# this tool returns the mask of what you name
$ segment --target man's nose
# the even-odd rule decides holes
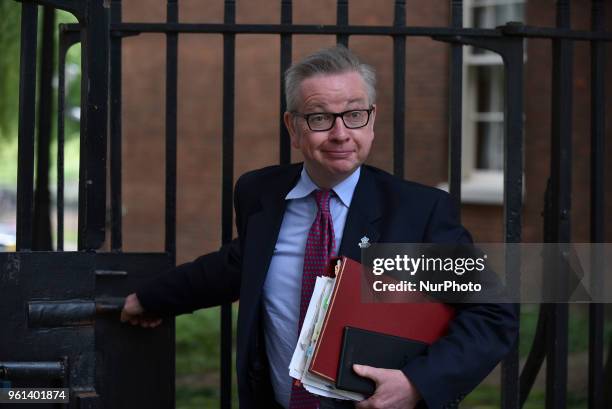
[[[335,122],[333,127],[329,132],[329,139],[339,141],[343,141],[348,139],[348,130],[345,125],[341,117],[339,116],[335,118]]]

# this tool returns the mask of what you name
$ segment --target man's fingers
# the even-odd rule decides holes
[[[135,316],[129,316],[129,315],[124,318],[122,315],[122,322],[128,322],[134,326],[139,326],[143,328],[154,328],[159,326],[163,321],[161,318],[146,318]]]
[[[124,310],[122,310],[120,316],[120,321],[123,322],[127,322],[135,318],[134,317],[134,316],[128,313]]]
[[[146,313],[140,303],[135,293],[132,293],[126,297],[123,308],[120,315],[121,322],[128,322],[132,325],[136,326],[138,325],[144,328],[154,328],[158,326],[162,323],[162,319]]]
[[[365,365],[353,364],[353,369],[357,375],[368,378],[372,380],[378,385],[379,381],[379,368],[377,368]]]
[[[377,390],[380,382],[379,371],[381,369],[365,365],[353,364],[353,369],[357,375],[363,377],[368,378],[374,381]],[[372,409],[377,408],[376,391],[371,397],[355,404],[355,409]]]
[[[140,326],[144,328],[154,328],[158,326],[162,323],[162,319],[145,318],[140,320]]]
[[[144,310],[136,294],[132,293],[126,297],[124,303],[123,308],[123,312],[129,315],[138,315],[143,314]]]
[[[130,322],[131,325],[139,325],[144,328],[154,328],[161,324],[162,320],[160,318],[147,316],[135,293],[132,293],[126,297],[124,303],[120,316],[120,322]]]
[[[354,365],[353,368],[358,375],[372,379],[376,384],[376,391],[372,396],[365,400],[356,404],[356,409],[400,408],[411,409],[415,407],[421,397],[418,391],[407,377],[400,370],[379,368],[362,365]]]
[[[355,402],[355,409],[376,409],[380,407],[380,400],[374,395],[373,395],[369,397],[369,398],[359,402]]]
[[[371,399],[373,398],[369,398],[360,402],[356,402],[355,405],[355,409],[371,409],[375,407]]]

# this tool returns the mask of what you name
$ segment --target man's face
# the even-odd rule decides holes
[[[286,112],[284,119],[291,137],[292,146],[301,151],[304,157],[305,165],[310,177],[321,187],[329,188],[343,180],[365,161],[369,153],[374,137],[373,129],[375,116],[375,109],[371,114],[367,125],[357,129],[350,129],[346,127],[340,117],[336,117],[332,129],[325,131],[313,131],[309,128],[305,118]],[[332,113],[338,113],[350,110],[366,109],[370,108],[365,84],[360,74],[356,72],[345,72],[347,73],[314,76],[303,81],[300,86],[301,103],[297,110],[302,114],[307,114],[323,112]]]

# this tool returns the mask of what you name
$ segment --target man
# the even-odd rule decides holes
[[[247,173],[237,181],[235,189],[235,207],[238,238],[216,252],[205,255],[162,276],[148,287],[126,298],[122,320],[145,326],[157,326],[160,320],[144,318],[143,312],[179,314],[240,299],[237,344],[237,374],[241,408],[315,408],[318,400],[293,384],[288,374],[288,367],[315,275],[322,273],[322,265],[335,253],[360,261],[360,239],[365,236],[372,242],[438,242],[442,243],[471,242],[470,234],[458,224],[448,195],[441,191],[402,180],[364,164],[374,139],[374,124],[376,116],[374,71],[341,46],[320,51],[293,65],[286,73],[287,111],[284,116],[293,147],[301,151],[305,163],[270,167]],[[516,311],[509,305],[456,304],[456,316],[446,336],[430,346],[427,354],[418,357],[400,370],[355,366],[356,373],[376,381],[375,395],[357,404],[356,408],[413,408],[418,404],[431,408],[453,407],[489,373],[514,343],[517,330]],[[321,407],[353,407],[345,403],[321,399]]]

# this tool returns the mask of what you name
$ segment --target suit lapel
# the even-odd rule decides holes
[[[241,303],[254,307],[258,301],[261,291],[270,263],[278,236],[286,206],[285,196],[295,185],[299,177],[302,167],[301,165],[294,165],[287,168],[286,172],[282,174],[278,180],[270,181],[270,185],[261,187],[262,191],[260,198],[260,209],[248,217],[248,225],[246,235],[244,240],[245,246],[243,258],[243,273],[241,297]]]
[[[356,261],[361,261],[361,249],[358,245],[363,237],[366,237],[370,243],[375,243],[378,239],[380,235],[378,223],[381,217],[380,196],[376,186],[372,175],[367,167],[363,166],[361,172],[360,178],[356,186],[348,214],[339,251],[339,255],[348,257]]]

